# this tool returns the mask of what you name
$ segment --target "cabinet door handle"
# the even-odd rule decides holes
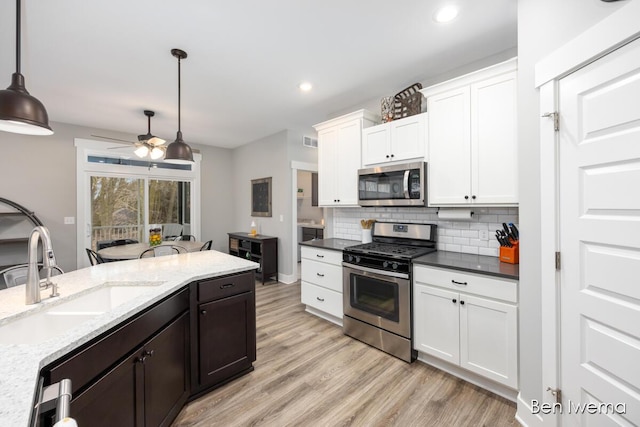
[[[391,158],[395,157],[394,156],[394,154],[391,154]]]
[[[464,196],[465,200],[468,200],[470,198],[468,197],[470,196],[466,195]]]
[[[324,298],[316,297],[317,300],[321,302],[324,302],[325,300]]]
[[[154,350],[145,350],[143,354],[144,357],[149,356],[149,357],[154,355]]]
[[[465,282],[459,282],[452,279],[451,282],[454,284],[461,285],[465,285],[465,286],[469,283]]]
[[[460,302],[461,305],[464,305],[465,303],[462,299]]]
[[[206,315],[207,313],[207,311],[205,310],[201,310],[201,312],[199,312],[203,315]]]
[[[388,155],[386,155],[387,160],[390,156]]]
[[[457,301],[457,299],[452,299],[452,302],[455,304]]]
[[[235,284],[231,283],[226,284],[220,285],[220,289],[224,289],[229,288],[235,286]]]
[[[476,198],[476,196],[474,195],[472,195],[472,199],[475,200]]]
[[[316,273],[318,277],[324,277],[325,275],[320,273]]]

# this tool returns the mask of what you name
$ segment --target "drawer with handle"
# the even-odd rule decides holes
[[[301,302],[306,305],[329,314],[340,319],[343,317],[343,305],[342,294],[335,291],[308,283],[303,281],[301,285]]]
[[[198,282],[197,288],[198,292],[197,295],[200,302],[218,299],[233,295],[239,294],[245,292],[253,291],[255,286],[255,277],[253,272],[214,278]]]
[[[342,262],[342,251],[337,251],[324,249],[320,249],[306,246],[301,246],[301,258],[307,260],[312,260],[331,264],[341,266]]]
[[[305,260],[301,275],[301,280],[307,282],[333,290],[338,292],[342,292],[343,285],[342,284],[343,278],[342,267],[329,264],[312,260]]]
[[[414,265],[414,282],[418,284],[427,284],[453,290],[502,300],[514,303],[517,303],[518,295],[517,282],[503,279],[496,277],[462,272],[457,270],[435,268],[418,265]]]

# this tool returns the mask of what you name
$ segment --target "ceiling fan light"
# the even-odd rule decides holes
[[[182,140],[182,135],[181,131],[177,131],[177,139],[166,147],[165,157],[164,161],[168,163],[179,164],[189,164],[194,162],[193,157],[192,151],[191,147]]]
[[[43,104],[37,99],[29,94],[24,85],[24,77],[18,73],[12,74],[12,84],[5,90],[0,91],[0,130],[21,134],[34,135],[52,135],[53,131],[49,125],[48,116],[47,112]]]
[[[151,136],[151,138],[147,140],[147,144],[148,143],[153,146],[157,146],[164,145],[166,142],[167,141],[163,139],[155,136]]]
[[[149,155],[149,149],[147,146],[143,145],[139,146],[134,152],[139,158],[143,158],[147,156],[148,153]]]
[[[156,160],[161,158],[164,156],[165,152],[162,148],[157,147],[153,147],[155,148],[151,149],[150,154],[151,159]]]

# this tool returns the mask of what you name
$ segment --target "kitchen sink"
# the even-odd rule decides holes
[[[49,340],[83,323],[107,312],[131,300],[149,290],[150,286],[122,286],[113,285],[101,287],[45,309],[0,326],[0,344],[34,344]]]

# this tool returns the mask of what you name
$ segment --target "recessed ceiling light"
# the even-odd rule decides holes
[[[313,87],[311,83],[307,82],[303,82],[299,84],[299,89],[304,92],[309,92],[312,88]]]
[[[456,18],[459,12],[458,6],[448,5],[442,7],[435,12],[434,16],[434,20],[439,23],[445,23],[450,22]]]

